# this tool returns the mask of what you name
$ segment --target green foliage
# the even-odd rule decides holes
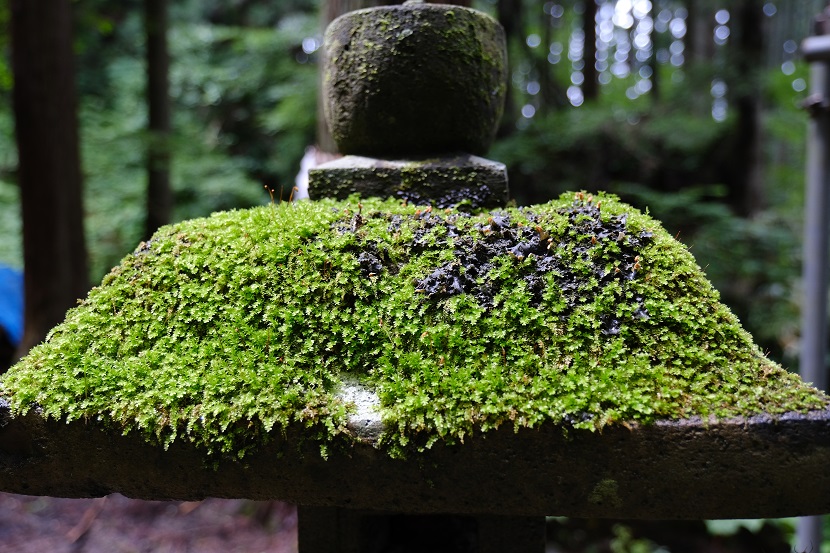
[[[762,356],[697,267],[691,255],[652,219],[611,198],[569,194],[550,204],[496,214],[435,213],[391,201],[303,202],[227,212],[166,227],[124,259],[46,340],[4,376],[0,388],[18,414],[40,404],[46,416],[65,419],[96,418],[167,444],[176,439],[187,439],[215,453],[243,455],[262,442],[271,430],[301,423],[317,429],[322,446],[351,435],[346,425],[353,405],[342,398],[342,380],[356,381],[378,395],[385,431],[382,441],[392,455],[505,425],[534,427],[544,423],[594,430],[613,424],[695,416],[726,417],[827,407],[828,399]],[[487,244],[506,233],[520,237],[510,251],[525,252],[529,236],[550,241],[544,257],[506,253],[492,258],[464,293],[425,290],[425,281],[460,262],[458,248]],[[589,235],[586,224],[624,225],[624,232]],[[540,258],[558,268],[540,269]],[[473,290],[486,290],[489,303]]]
[[[0,263],[19,268],[23,266],[22,253],[21,220],[19,201],[19,192],[14,179],[17,162],[16,149],[14,143],[12,113],[0,110]]]
[[[797,63],[793,74],[787,76],[777,68],[765,74],[763,123],[765,136],[763,153],[766,209],[749,220],[733,214],[729,190],[730,146],[736,139],[733,117],[719,124],[708,115],[708,96],[698,92],[709,87],[716,68],[704,64],[684,69],[681,83],[664,83],[662,102],[653,105],[642,96],[636,103],[625,100],[624,91],[631,83],[619,78],[603,88],[598,102],[540,117],[496,144],[491,156],[505,162],[510,170],[511,190],[522,204],[544,201],[570,187],[585,186],[612,191],[641,209],[647,209],[693,250],[725,302],[740,318],[756,339],[774,358],[796,367],[797,361],[800,252],[807,116],[798,104],[802,96],[793,90],[793,80],[808,78],[806,64]]]
[[[2,31],[0,31],[0,98],[7,97],[13,83],[13,77],[9,61],[10,33]],[[8,2],[3,2],[0,6],[0,29],[10,29],[10,12]]]
[[[22,241],[18,239],[21,235],[21,224],[19,210],[19,193],[17,188],[14,184],[0,179],[0,236],[8,237],[0,242],[0,264],[18,268],[22,268]]]
[[[206,122],[205,131],[212,131],[219,146],[244,166],[249,175],[274,188],[290,190],[305,148],[314,141],[316,114],[316,64],[297,62],[308,58],[299,46],[304,38],[315,34],[317,21],[314,17],[296,15],[282,20],[278,28],[257,29],[198,24],[178,28],[171,42],[176,58],[188,62],[175,65],[172,76],[174,96],[178,98],[181,110],[197,114]]]
[[[527,127],[495,143],[490,155],[506,164],[510,172],[512,192],[522,204],[546,201],[568,189],[587,186],[591,189],[605,189],[615,182],[633,182],[643,184],[657,190],[669,188],[674,190],[692,184],[701,184],[710,180],[718,159],[718,150],[729,130],[729,126],[681,110],[667,109],[642,110],[631,106],[627,108],[600,103],[585,105],[577,109],[558,111],[543,117],[536,116]]]
[[[800,197],[803,183],[797,181],[788,187],[783,182],[772,190],[776,205],[749,219],[733,215],[725,201],[726,189],[721,186],[698,186],[668,193],[660,192],[638,184],[628,183],[608,187],[614,192],[641,209],[646,209],[656,218],[662,221],[670,233],[689,245],[723,300],[737,315],[756,340],[771,357],[791,367],[797,366],[800,292],[799,283],[801,263],[801,230],[800,217],[802,206],[792,196]]]
[[[709,520],[705,521],[708,531],[711,535],[724,536],[730,536],[736,534],[743,529],[747,530],[754,533],[758,532],[765,525],[766,521],[762,519],[724,519],[722,520]]]
[[[796,93],[793,89],[793,82],[798,79],[809,80],[808,69],[806,63],[800,62],[795,65],[795,72],[790,76],[778,71],[770,72],[767,76],[766,96],[765,100],[769,106],[765,111],[763,121],[767,139],[764,146],[765,172],[769,185],[766,190],[770,205],[775,211],[794,221],[800,221],[803,214],[807,132],[809,114],[800,106],[807,92]]]
[[[614,536],[609,544],[609,548],[612,553],[669,553],[666,548],[660,547],[647,539],[634,537],[630,528],[623,524],[616,524],[612,529]]]
[[[142,91],[142,73],[140,63],[124,59],[113,62],[106,70],[114,85],[112,104],[102,100],[85,102],[81,110],[81,142],[84,177],[85,223],[91,274],[96,281],[125,254],[139,239],[143,228],[145,183],[143,129],[145,125]]]
[[[313,13],[318,5],[317,0],[282,0],[278,2],[255,2],[229,3],[223,0],[183,0],[170,6],[171,13],[182,20],[193,20],[219,22],[234,26],[266,29],[275,27],[285,18],[299,13],[304,14]]]
[[[200,5],[173,7],[179,23],[170,30],[171,66],[171,95],[173,99],[174,133],[170,143],[173,163],[171,175],[175,198],[174,220],[203,216],[214,211],[253,206],[268,200],[262,185],[290,188],[305,147],[314,140],[315,96],[308,93],[315,87],[316,71],[312,63],[301,64],[294,58],[304,37],[315,34],[316,19],[294,13],[302,2],[274,8],[279,27],[254,28],[222,27],[203,23]],[[146,170],[144,164],[146,141],[145,75],[139,45],[143,39],[140,16],[133,8],[105,0],[77,11],[84,25],[77,35],[78,77],[81,94],[81,139],[85,185],[86,228],[92,279],[100,279],[141,237],[145,207]],[[0,242],[0,255],[15,267],[23,264],[20,257],[19,206],[10,187],[0,197],[4,237]],[[0,151],[0,181],[13,182],[16,160],[3,158],[14,153],[10,112],[0,112],[0,132]]]
[[[114,96],[110,102],[89,99],[82,108],[82,149],[85,178],[86,225],[92,276],[97,280],[125,254],[140,238],[144,221],[146,176],[144,157],[146,139],[146,114],[143,102],[143,75],[139,61],[119,57],[107,69]],[[266,197],[259,184],[249,178],[242,160],[229,158],[206,131],[196,112],[178,109],[175,113],[175,130],[171,141],[172,157],[171,177],[176,201],[175,220],[205,215],[214,211],[254,205],[263,202]]]
[[[261,24],[253,28],[210,25],[204,21],[222,6],[199,2],[179,3],[171,7],[171,94],[173,103],[172,176],[176,208],[174,220],[203,216],[215,211],[257,205],[268,200],[262,186],[290,189],[305,147],[314,141],[316,65],[298,61],[303,38],[319,33],[312,1],[299,0],[258,7],[244,16]],[[142,47],[144,36],[138,3],[97,0],[76,5],[76,54],[78,61],[77,80],[81,98],[81,141],[85,189],[86,231],[92,279],[98,280],[137,242],[142,232],[145,207],[146,170],[143,163],[146,140],[145,76]],[[15,186],[16,161],[11,110],[0,110],[0,261],[22,267],[19,206]],[[0,101],[1,105],[12,106],[4,75],[8,72],[6,50],[8,33],[0,33]],[[8,18],[8,6],[0,5],[0,24]]]

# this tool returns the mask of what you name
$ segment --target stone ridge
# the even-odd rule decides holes
[[[375,444],[392,455],[401,455],[503,426],[593,429],[696,417],[770,416],[828,408],[827,397],[764,357],[714,291],[685,247],[669,236],[656,221],[609,196],[576,193],[545,205],[475,214],[377,199],[305,202],[223,213],[166,227],[124,259],[48,337],[0,380],[0,393],[18,415],[37,405],[45,416],[61,420],[93,419],[124,432],[136,432],[167,445],[182,439],[211,453],[240,457],[262,447],[278,430],[301,425],[323,454],[361,439],[359,426],[381,433]]]
[[[434,158],[399,160],[390,160],[351,156],[346,156],[309,170],[309,194],[312,199],[332,198],[343,200],[354,194],[358,194],[364,197],[395,198],[420,205],[427,203],[442,209],[450,207],[472,211],[502,207],[508,202],[507,170],[504,164],[472,155],[458,155]]]

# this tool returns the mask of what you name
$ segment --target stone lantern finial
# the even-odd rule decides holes
[[[499,207],[507,201],[507,179],[504,165],[476,157],[485,154],[493,141],[503,110],[506,87],[505,33],[497,21],[482,12],[459,6],[407,2],[402,5],[378,7],[348,13],[334,20],[327,30],[324,44],[326,56],[323,90],[326,119],[339,150],[348,157],[318,168],[310,173],[310,196],[343,198],[354,192],[377,196],[398,196],[406,200],[434,203],[443,207],[469,202],[472,208]]]

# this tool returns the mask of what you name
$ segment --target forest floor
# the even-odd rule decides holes
[[[95,499],[68,499],[0,494],[0,553],[297,553],[297,520],[295,507],[281,502],[209,499],[199,502],[176,502],[132,500],[117,494]]]
[[[261,501],[209,499],[198,502],[176,502],[132,500],[117,494],[95,499],[68,499],[17,495],[0,493],[0,553],[297,553],[297,516],[295,506],[275,501]],[[548,553],[787,553],[792,552],[780,525],[767,522],[751,530],[739,526],[727,536],[714,535],[703,521],[650,522],[561,519],[548,520]],[[403,553],[417,553],[408,549]]]

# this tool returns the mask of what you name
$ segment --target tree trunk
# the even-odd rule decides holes
[[[583,73],[584,81],[582,89],[583,95],[586,101],[597,99],[599,90],[598,76],[596,68],[596,25],[597,5],[595,0],[584,0],[583,24],[584,38],[584,53],[583,57],[584,65]]]
[[[732,185],[731,190],[732,205],[741,216],[750,217],[756,215],[764,206],[764,192],[762,178],[762,164],[761,101],[761,76],[764,50],[763,35],[763,2],[759,0],[741,0],[732,8],[736,23],[733,27],[735,35],[735,76],[728,86],[734,94],[733,104],[737,114]]]
[[[541,44],[542,55],[533,55],[533,62],[537,72],[539,85],[540,99],[538,106],[538,113],[543,115],[548,113],[555,105],[556,98],[553,92],[554,84],[553,86],[552,69],[547,57],[550,45],[553,39],[553,31],[552,16],[544,10],[539,10],[538,14],[540,18],[540,26],[542,30]]]
[[[87,258],[83,227],[82,188],[71,22],[71,4],[69,0],[11,0],[12,65],[14,76],[13,96],[16,137],[19,157],[18,174],[22,205],[25,302],[25,322],[23,339],[17,353],[22,354],[42,340],[53,326],[63,320],[66,310],[88,291]]]
[[[713,38],[715,11],[711,4],[711,0],[688,0],[684,3],[688,10],[686,33],[684,39],[684,54],[686,61],[684,65],[684,71],[689,75],[691,86],[695,83],[710,82],[712,78],[711,69],[714,65],[715,45]],[[689,100],[689,109],[700,116],[711,117],[711,95],[705,94],[692,94]]]
[[[497,0],[497,18],[505,31],[506,42],[510,51],[510,44],[517,40],[521,47],[526,43],[523,35],[523,0]],[[511,78],[515,61],[508,57],[507,66],[508,82],[505,97],[505,104],[502,119],[497,134],[501,137],[508,136],[516,130],[516,126],[519,115],[514,88],[511,82]]]
[[[660,87],[660,65],[657,58],[657,52],[662,46],[660,37],[660,33],[656,32],[653,28],[650,32],[651,44],[651,54],[648,60],[648,65],[651,70],[651,76],[650,78],[652,86],[650,90],[650,94],[652,99],[655,103],[659,102],[661,90]],[[653,2],[647,16],[654,21],[656,14]]]
[[[146,214],[144,234],[145,239],[149,239],[159,227],[170,222],[173,206],[173,197],[170,182],[170,147],[169,143],[171,124],[168,76],[169,72],[169,57],[167,43],[167,0],[145,0],[146,63],[148,120],[148,138],[146,156],[147,180]]]
[[[686,20],[687,29],[685,37],[685,53],[687,61],[696,64],[704,63],[710,61],[714,55],[714,43],[712,38],[714,18],[714,9],[711,5],[710,0],[689,0],[685,3],[688,14]]]

